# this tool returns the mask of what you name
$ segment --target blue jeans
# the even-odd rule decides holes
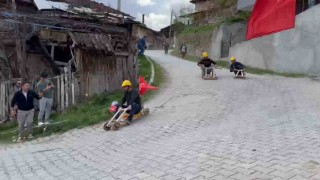
[[[128,118],[128,121],[131,122],[134,116],[135,115],[140,113],[141,109],[140,105],[139,105],[135,103],[133,103],[131,107],[131,110],[127,113],[131,113],[130,114]]]
[[[139,51],[139,55],[144,55],[145,49],[144,47],[138,47]]]

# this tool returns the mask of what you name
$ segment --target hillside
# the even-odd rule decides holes
[[[248,12],[238,12],[236,6],[238,1],[233,0],[229,1],[225,0],[219,0],[215,2],[215,6],[212,10],[205,12],[201,13],[202,15],[195,16],[192,25],[187,25],[176,27],[174,28],[177,34],[177,39],[176,48],[179,48],[181,43],[185,43],[188,47],[188,51],[189,55],[194,56],[200,56],[203,51],[209,51],[212,41],[217,29],[223,24],[231,24],[243,21],[247,21],[250,15]]]

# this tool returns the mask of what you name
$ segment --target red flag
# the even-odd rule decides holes
[[[295,24],[296,6],[296,0],[256,0],[255,6],[250,18],[248,26],[247,35],[247,40],[254,38],[263,36],[289,29],[294,28]]]
[[[139,87],[140,95],[144,95],[148,90],[156,90],[159,88],[150,85],[147,83],[143,77],[139,77]]]

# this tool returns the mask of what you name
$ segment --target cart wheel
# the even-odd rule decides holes
[[[144,111],[144,115],[148,115],[150,112],[149,108],[145,108]]]
[[[117,122],[112,125],[110,130],[115,131],[117,131],[120,127],[120,123]]]
[[[105,122],[103,125],[103,129],[106,131],[110,131],[111,129],[111,127],[109,126],[107,126],[109,122],[110,121]]]

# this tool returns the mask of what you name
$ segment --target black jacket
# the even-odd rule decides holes
[[[214,65],[216,65],[216,62],[208,58],[204,59],[202,59],[199,63],[198,61],[198,65],[204,65],[206,67],[211,67],[212,63]]]
[[[36,92],[29,90],[27,93],[27,100],[26,98],[24,94],[23,94],[21,90],[16,92],[11,102],[11,107],[14,107],[16,105],[18,106],[18,110],[27,111],[34,109],[34,98],[38,99],[42,99],[41,98]]]
[[[245,67],[242,63],[238,62],[234,62],[236,63],[232,63],[230,66],[230,72],[234,72],[236,70],[243,70]]]
[[[124,97],[122,99],[122,105],[121,103],[122,107],[125,102],[127,103],[127,106],[129,106],[133,104],[134,103],[138,104],[141,108],[141,100],[139,92],[135,89],[131,89],[133,90],[129,92],[125,92]]]

